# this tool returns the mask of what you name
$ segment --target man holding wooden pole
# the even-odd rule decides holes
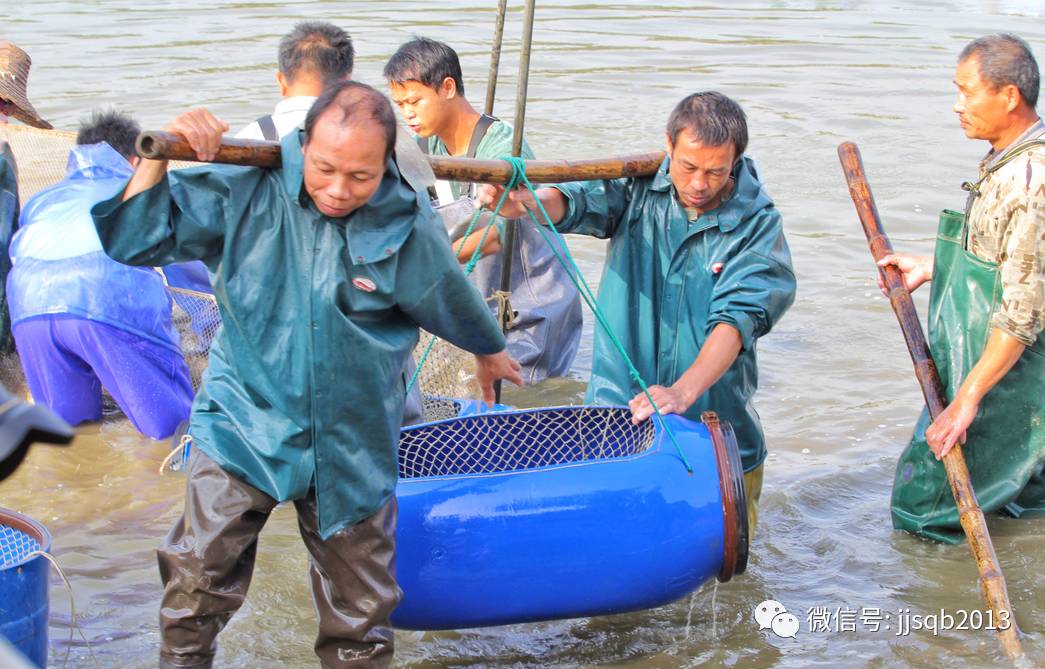
[[[349,81],[331,84],[310,108],[303,130],[289,133],[281,144],[281,168],[203,166],[168,174],[166,161],[142,160],[123,193],[94,207],[95,224],[107,252],[122,263],[148,265],[199,259],[210,269],[223,321],[191,417],[192,448],[184,510],[158,554],[165,589],[160,613],[161,667],[202,669],[213,666],[217,635],[244,601],[252,573],[259,533],[278,502],[294,500],[302,537],[310,553],[310,576],[320,628],[314,648],[324,668],[387,667],[392,660],[393,639],[388,617],[401,596],[394,575],[397,452],[405,386],[402,369],[418,338],[418,325],[476,355],[479,382],[490,402],[496,377],[521,383],[518,364],[508,356],[498,323],[460,270],[440,221],[404,182],[391,156],[397,130],[391,106],[381,94],[366,85]],[[180,115],[167,129],[187,140],[201,161],[212,160],[228,126],[202,108]]]
[[[756,345],[792,305],[797,287],[781,218],[751,159],[745,155],[748,139],[746,116],[737,103],[719,92],[694,93],[678,103],[668,120],[666,138],[668,154],[652,176],[563,184],[535,191],[557,230],[611,240],[597,303],[642,378],[659,410],[699,420],[702,412],[713,409],[734,428],[742,457],[750,532],[754,531],[767,451],[760,421],[752,403],[758,379]],[[636,423],[646,420],[655,412],[605,330],[596,331],[591,378],[586,399],[589,404],[629,404]],[[513,191],[501,212],[518,218],[538,208],[528,190]],[[485,185],[478,190],[481,203],[492,207],[504,190]]]
[[[1040,84],[1039,68],[1027,44],[1016,36],[1004,34],[980,38],[967,45],[960,55],[955,77],[959,97],[954,109],[968,138],[989,140],[991,149],[981,163],[979,180],[962,185],[969,193],[964,215],[945,210],[941,217],[934,258],[893,253],[878,263],[899,268],[910,291],[927,281],[933,281],[928,321],[930,346],[951,404],[933,421],[924,411],[910,443],[898,462],[892,504],[894,527],[953,544],[964,536],[941,459],[958,441],[967,442],[965,456],[979,503],[985,513],[1004,511],[1016,517],[1045,508],[1045,337],[1039,336],[1045,324],[1045,126],[1035,110]]]

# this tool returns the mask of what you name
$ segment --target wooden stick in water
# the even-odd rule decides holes
[[[526,161],[528,179],[535,183],[554,183],[600,179],[649,176],[656,172],[664,158],[664,151],[597,159],[570,161]],[[440,179],[455,181],[481,183],[505,183],[513,171],[507,161],[427,156],[436,176]],[[257,167],[276,168],[281,165],[280,148],[278,142],[224,138],[213,162]],[[143,158],[160,160],[197,161],[195,153],[186,141],[178,135],[160,131],[147,131],[140,134],[137,141],[138,154]]]
[[[975,559],[980,578],[981,592],[996,621],[1009,621],[1008,627],[997,632],[1003,650],[1013,660],[1025,658],[1004,577],[973,488],[960,443],[955,445],[942,459],[959,514],[960,521]],[[914,364],[916,374],[931,417],[935,419],[947,406],[945,390],[925,338],[911,295],[905,286],[901,272],[894,266],[879,268]],[[858,147],[852,141],[839,144],[838,153],[849,189],[874,258],[876,262],[894,251],[882,226],[878,211],[865,174]]]

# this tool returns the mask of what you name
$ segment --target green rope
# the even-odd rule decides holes
[[[678,453],[689,473],[694,472],[673,432],[665,421],[662,413],[650,394],[648,388],[599,306],[593,293],[585,280],[564,239],[557,230],[536,194],[535,190],[525,173],[525,162],[519,157],[505,156],[500,158],[507,161],[512,165],[513,173],[509,182],[515,184],[524,184],[533,196],[546,224],[540,223],[532,211],[527,211],[537,229],[569,276],[580,294],[615,347],[627,364],[631,378],[639,385],[643,393],[653,408],[661,427],[665,431]],[[551,230],[565,255],[565,259],[544,231]]]
[[[471,274],[482,257],[481,250],[511,189],[515,188],[519,183],[517,175],[514,171],[506,184],[504,193],[493,211],[489,222],[485,227],[478,243],[472,253],[464,269],[464,274],[467,276]],[[417,381],[422,368],[436,342],[437,338],[433,336],[430,340],[415,369],[406,387],[406,394],[409,394]],[[459,255],[479,219],[486,209],[482,207],[475,212],[466,229],[455,252],[455,256]]]

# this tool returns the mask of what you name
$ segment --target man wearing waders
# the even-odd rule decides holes
[[[954,108],[967,138],[989,140],[992,148],[981,162],[978,180],[962,185],[969,192],[964,215],[948,210],[941,215],[934,258],[895,254],[880,261],[900,268],[909,291],[932,280],[928,322],[930,347],[951,404],[932,423],[924,410],[910,443],[898,462],[892,497],[893,526],[947,543],[958,543],[963,535],[941,458],[959,441],[966,443],[964,454],[980,507],[986,513],[1002,511],[1016,517],[1045,509],[1045,372],[1045,295],[1042,276],[1045,263],[1045,127],[1035,110],[1040,84],[1039,68],[1026,42],[1015,36],[1001,33],[974,40],[960,54],[955,77],[959,97]]]
[[[315,649],[323,667],[387,667],[392,659],[393,637],[388,618],[401,596],[394,575],[397,451],[406,381],[401,370],[418,339],[419,326],[476,355],[478,381],[492,403],[494,378],[522,382],[495,319],[461,272],[438,217],[402,179],[391,156],[396,130],[393,108],[381,94],[366,85],[349,81],[331,84],[311,107],[302,131],[289,133],[282,142],[282,167],[270,169],[210,165],[168,173],[166,162],[143,160],[123,193],[94,207],[95,224],[108,253],[122,262],[149,266],[198,258],[209,267],[223,321],[191,417],[192,448],[184,511],[158,553],[164,592],[160,615],[160,654],[162,667],[211,667],[218,633],[243,603],[252,574],[259,532],[279,501],[294,500],[302,537],[310,554],[310,575],[319,626]],[[212,159],[227,125],[202,108],[179,116],[167,129],[185,137],[203,162]]]
[[[383,68],[389,84],[392,100],[398,106],[410,130],[417,135],[423,152],[433,155],[493,159],[512,154],[513,130],[508,124],[476,111],[464,96],[462,72],[457,53],[446,44],[425,38],[416,38],[402,45]],[[558,260],[528,218],[516,226],[516,243],[513,251],[510,304],[516,316],[507,335],[509,353],[521,363],[523,379],[530,385],[549,377],[566,376],[577,352],[582,322],[579,294]],[[484,257],[468,278],[488,300],[499,290],[503,258],[501,242],[505,219],[498,217],[486,237],[481,252]],[[462,212],[450,234],[455,251],[459,247],[464,228],[474,213],[468,184],[439,181],[435,187],[438,204],[443,208],[460,207]],[[482,239],[487,219],[480,221],[458,252],[459,261],[466,264]],[[534,158],[529,146],[523,142],[522,157]]]

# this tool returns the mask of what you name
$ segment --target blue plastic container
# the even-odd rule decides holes
[[[713,576],[725,581],[747,568],[747,519],[740,457],[732,431],[709,412],[700,425],[674,415],[665,418],[694,470],[688,473],[673,444],[655,420],[634,427],[627,407],[564,407],[463,416],[404,429],[400,442],[399,518],[397,528],[397,576],[405,597],[391,618],[398,628],[430,630],[474,627],[625,612],[658,606],[685,596]]]
[[[0,633],[31,662],[40,667],[46,667],[48,644],[49,583],[50,564],[43,556],[30,556],[36,551],[50,551],[51,537],[45,526],[26,516],[0,507]]]

